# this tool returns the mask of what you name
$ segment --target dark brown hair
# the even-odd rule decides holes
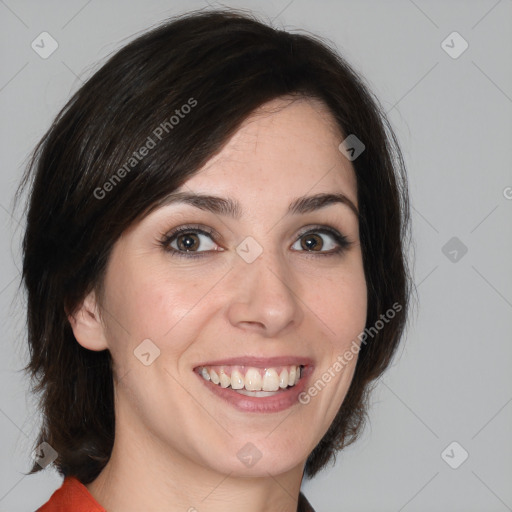
[[[361,348],[353,380],[344,401],[329,430],[307,460],[305,476],[314,476],[341,448],[355,441],[365,422],[371,384],[388,367],[405,329],[411,286],[411,281],[405,256],[405,244],[409,230],[409,207],[404,164],[398,144],[381,106],[358,75],[336,51],[315,36],[276,30],[247,13],[233,10],[195,11],[172,19],[136,38],[109,58],[68,101],[34,151],[16,197],[28,188],[27,223],[23,241],[23,282],[26,288],[30,361],[26,368],[33,380],[33,390],[39,395],[43,421],[37,444],[47,442],[59,453],[54,465],[63,476],[73,475],[85,484],[94,480],[108,461],[113,445],[115,423],[111,358],[109,351],[95,352],[83,348],[75,339],[65,312],[74,312],[91,289],[100,289],[109,255],[117,239],[128,227],[159,206],[165,197],[198,171],[222,147],[256,108],[275,98],[289,96],[318,98],[328,107],[344,136],[352,134],[365,144],[365,151],[352,162],[356,173],[360,214],[359,228],[368,297],[367,327],[373,326],[394,304],[402,309]],[[143,159],[131,160],[150,139],[156,144]],[[36,462],[30,473],[42,469]]]

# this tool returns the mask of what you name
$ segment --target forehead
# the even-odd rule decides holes
[[[280,98],[265,104],[244,121],[238,131],[230,138],[221,151],[209,160],[204,167],[177,190],[210,193],[214,186],[216,193],[234,193],[257,196],[261,199],[271,191],[279,191],[284,197],[304,195],[309,192],[313,193],[338,191],[346,194],[357,205],[357,183],[354,169],[338,148],[344,137],[327,107],[317,99],[291,99]]]

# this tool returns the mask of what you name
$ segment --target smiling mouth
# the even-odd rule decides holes
[[[242,395],[259,398],[269,397],[280,393],[297,385],[304,374],[306,365],[291,365],[262,368],[250,366],[243,366],[239,365],[233,366],[221,365],[223,366],[201,366],[194,369],[204,380],[212,383],[220,388],[233,390]]]

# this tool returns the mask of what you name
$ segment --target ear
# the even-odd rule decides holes
[[[68,315],[68,319],[71,325],[75,338],[81,346],[87,349],[95,351],[101,351],[107,349],[108,345],[105,333],[105,329],[101,319],[99,306],[97,302],[95,292],[91,291],[83,301],[79,308],[73,313]]]

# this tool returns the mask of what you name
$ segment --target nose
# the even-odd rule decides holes
[[[299,283],[291,270],[281,256],[265,251],[251,263],[247,263],[241,258],[235,262],[236,267],[231,274],[232,283],[230,287],[233,291],[228,308],[228,317],[231,324],[237,327],[256,332],[265,337],[274,337],[289,329],[294,328],[300,325],[304,314],[300,297]]]

